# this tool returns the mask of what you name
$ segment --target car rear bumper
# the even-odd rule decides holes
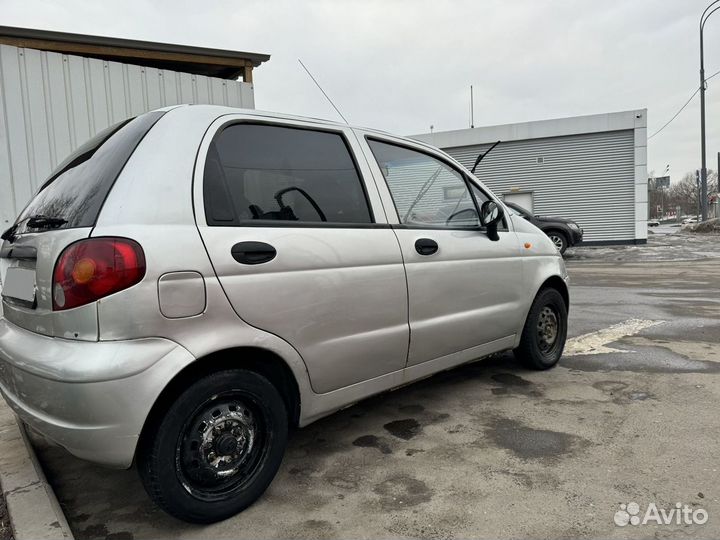
[[[30,332],[0,318],[0,392],[15,413],[34,430],[78,457],[113,467],[126,468],[132,464],[139,435],[149,412],[162,390],[177,372],[194,359],[188,351],[174,342],[161,338],[106,342],[75,341],[44,336]]]

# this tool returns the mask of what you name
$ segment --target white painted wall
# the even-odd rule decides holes
[[[201,103],[254,108],[254,91],[251,83],[203,76],[4,45],[0,45],[0,230],[10,226],[23,207],[55,167],[73,150],[102,129],[130,117],[165,106],[183,103]]]

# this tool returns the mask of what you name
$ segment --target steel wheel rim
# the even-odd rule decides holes
[[[559,318],[556,312],[549,306],[545,306],[539,313],[537,325],[537,333],[539,349],[543,352],[548,352],[557,342],[559,331]]]
[[[258,404],[241,392],[226,392],[212,397],[204,402],[189,416],[180,433],[176,447],[176,471],[183,488],[196,498],[207,501],[223,499],[243,489],[259,469],[267,454],[267,432],[265,419]]]

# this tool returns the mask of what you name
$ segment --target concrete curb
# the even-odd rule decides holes
[[[0,484],[6,503],[15,540],[73,540],[73,535],[52,489],[47,481],[28,438],[23,424],[18,420],[4,401],[0,397]]]

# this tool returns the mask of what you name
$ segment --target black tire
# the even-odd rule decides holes
[[[564,254],[568,246],[567,236],[562,232],[554,230],[551,230],[546,233],[547,235],[555,245],[561,254]]]
[[[287,442],[288,422],[285,404],[277,389],[264,377],[254,372],[243,370],[226,370],[207,375],[188,387],[153,424],[145,429],[138,451],[137,461],[140,478],[151,499],[166,512],[184,521],[196,523],[211,523],[231,517],[246,508],[261,496],[273,479],[281,463]]]
[[[520,344],[513,352],[516,358],[532,369],[545,370],[554,367],[562,356],[567,334],[567,307],[560,292],[552,288],[541,289],[536,297],[528,314],[522,333]],[[554,335],[553,339],[549,338]]]

